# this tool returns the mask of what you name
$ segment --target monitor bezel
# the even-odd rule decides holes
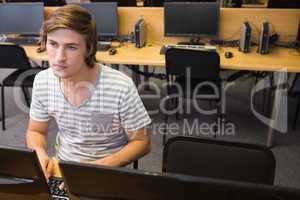
[[[41,6],[39,7],[43,8],[41,10],[41,24],[40,28],[38,32],[29,32],[25,31],[13,32],[9,31],[5,32],[0,32],[0,35],[16,34],[23,35],[39,35],[44,21],[45,16],[44,11],[44,3],[42,2],[10,2],[12,3],[8,3],[0,4],[0,6],[7,6],[5,7],[14,6],[29,6],[29,8],[32,8],[33,5],[37,7]]]
[[[202,37],[214,39],[217,39],[219,35],[219,27],[220,9],[220,5],[218,1],[214,2],[165,2],[163,12],[164,10],[164,36],[167,37],[185,37],[198,38]],[[217,15],[218,20],[216,30],[216,34],[202,34],[184,33],[170,33],[166,32],[166,17],[165,13],[166,9],[166,5],[172,5],[170,4],[181,5],[183,6],[187,4],[191,5],[192,4],[197,5],[195,4],[200,5],[215,4],[217,7],[218,8]]]
[[[100,37],[100,39],[104,37],[114,37],[118,36],[119,32],[119,21],[118,10],[118,6],[117,2],[89,2],[91,3],[85,2],[87,3],[80,3],[79,5],[83,7],[84,8],[89,11],[86,7],[82,6],[83,5],[93,6],[93,5],[97,6],[98,5],[109,5],[109,4],[114,8],[115,14],[116,24],[116,28],[114,33],[104,33],[98,32],[99,27],[97,25],[97,19],[93,19],[96,21],[96,26],[98,38]],[[90,14],[92,14],[91,12]]]

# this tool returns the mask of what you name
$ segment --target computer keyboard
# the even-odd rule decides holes
[[[109,43],[99,43],[98,41],[97,46],[97,50],[100,51],[107,51],[111,48],[111,44]]]
[[[68,194],[67,193],[65,189],[61,190],[59,187],[63,181],[62,178],[54,177],[50,177],[49,180],[48,184],[51,197],[52,197],[52,200],[69,200]]]
[[[6,43],[13,43],[19,45],[37,45],[39,38],[35,37],[16,37],[14,38],[7,38],[3,41]]]
[[[216,46],[208,45],[163,45],[160,50],[160,54],[165,54],[167,50],[171,48],[186,49],[198,50],[207,51],[216,51]]]

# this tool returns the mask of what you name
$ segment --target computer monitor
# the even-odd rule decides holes
[[[29,200],[36,199],[45,200],[50,198],[49,191],[46,180],[44,176],[37,156],[35,152],[27,149],[16,147],[10,147],[1,145],[0,148],[0,199]]]
[[[21,2],[39,2],[44,3],[44,6],[61,6],[66,5],[66,4],[65,0],[6,0],[7,3],[14,2],[18,3]]]
[[[43,3],[7,3],[3,4],[0,4],[0,20],[1,18],[0,27],[0,34],[38,34],[40,31],[42,24],[44,20],[44,8]]]
[[[118,35],[118,20],[117,7],[117,3],[115,2],[96,2],[94,3],[84,3],[80,4],[80,5],[88,10],[93,16],[96,22],[97,30],[98,35],[100,36],[100,40],[106,40],[106,38],[114,37]]]
[[[219,4],[216,2],[165,2],[164,7],[164,28],[165,36],[190,37],[209,37],[216,38],[218,34],[219,10]]]
[[[294,9],[300,8],[300,4],[299,0],[268,0],[268,8],[287,8],[291,9],[296,8]]]
[[[66,184],[71,197],[74,195],[82,200],[114,199],[131,200],[171,200],[194,199],[225,200],[281,200],[295,200],[300,198],[300,190],[273,186],[235,181],[229,181],[217,179],[165,173],[165,174],[122,168],[117,168],[92,165],[61,161],[59,164]]]
[[[91,2],[117,2],[118,6],[121,7],[136,7],[137,5],[137,1],[135,0],[91,0]]]

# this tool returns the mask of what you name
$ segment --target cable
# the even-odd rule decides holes
[[[151,77],[156,78],[161,80],[165,80],[166,78],[166,74],[160,73],[154,73],[154,71],[152,72],[144,72],[137,69],[133,67],[129,67],[132,65],[123,65],[126,67],[129,69],[130,69],[134,72],[140,75],[142,75],[146,77]]]

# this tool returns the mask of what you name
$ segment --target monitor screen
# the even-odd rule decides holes
[[[256,199],[271,200],[279,199],[290,200],[300,199],[300,190],[296,189],[279,187],[268,185],[251,183],[236,181],[228,181],[220,179],[199,177],[178,174],[160,173],[124,168],[109,167],[76,163],[72,162],[60,161],[60,166],[68,191],[82,200],[118,199],[127,200],[136,200],[140,199],[147,200],[171,200],[194,199],[202,198],[200,199],[219,200],[252,200]]]
[[[164,26],[165,36],[171,36],[194,37],[198,37],[202,36],[207,37],[217,37],[218,33],[219,11],[219,4],[216,2],[166,2],[164,5]]]
[[[40,31],[44,18],[44,8],[43,3],[7,3],[5,4],[0,4],[0,17],[1,21],[0,26],[0,34],[38,34]]]
[[[268,0],[268,8],[296,8],[294,9],[300,8],[300,4],[299,0]]]
[[[97,32],[100,37],[100,38],[104,36],[117,36],[118,34],[118,20],[117,7],[117,3],[115,2],[97,2],[93,3],[84,3],[80,4],[80,5],[88,10],[93,16],[96,22],[97,30]]]
[[[39,163],[38,157],[34,151],[18,147],[10,147],[1,145],[0,148],[0,199],[4,199],[25,200],[33,199],[33,196],[38,196],[42,200],[49,199],[49,192],[47,184],[43,174],[42,169]]]

